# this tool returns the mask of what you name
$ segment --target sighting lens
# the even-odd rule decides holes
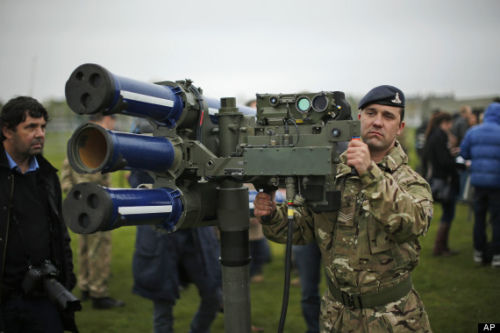
[[[310,109],[311,105],[309,98],[305,97],[300,97],[297,101],[296,106],[298,110],[299,111],[304,113],[308,111]]]
[[[269,100],[270,104],[273,106],[277,105],[278,103],[278,98],[275,96],[271,96]]]
[[[317,112],[323,112],[327,109],[328,105],[328,101],[327,97],[323,94],[322,94],[314,97],[312,103],[313,110]]]

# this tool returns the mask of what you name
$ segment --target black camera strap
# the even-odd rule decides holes
[[[33,256],[31,252],[30,254],[29,247],[26,245],[28,244],[26,240],[25,233],[23,233],[23,229],[19,221],[12,212],[14,207],[13,206],[14,183],[15,176],[14,173],[11,175],[12,179],[11,193],[9,201],[9,217],[14,223],[17,227],[18,233],[20,240],[21,246],[24,252],[27,259],[27,268],[29,269],[34,265],[33,260],[37,256]],[[49,258],[53,251],[52,246],[50,241],[49,248]],[[41,175],[38,172],[36,175],[37,180],[36,181],[38,185]],[[6,256],[6,250],[5,248],[3,255]],[[3,263],[5,266],[5,259]],[[50,198],[48,201],[50,202]],[[50,207],[47,208],[50,209]]]
[[[21,226],[18,220],[14,218],[13,220],[17,227],[19,236],[20,238],[22,247],[27,258],[28,269],[33,266],[32,259],[32,258],[27,250],[26,243],[24,237],[24,236],[21,230]]]

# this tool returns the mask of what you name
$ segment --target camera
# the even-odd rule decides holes
[[[23,280],[22,285],[23,292],[27,295],[37,296],[44,292],[52,302],[58,305],[62,310],[76,311],[81,310],[80,300],[77,298],[60,283],[56,279],[58,272],[57,268],[52,264],[50,260],[46,260],[39,266],[30,266]]]

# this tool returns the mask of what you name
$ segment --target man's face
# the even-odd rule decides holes
[[[44,144],[45,136],[46,120],[42,117],[38,118],[34,118],[27,114],[26,120],[18,124],[14,130],[3,128],[3,133],[6,138],[5,142],[9,148],[9,153],[12,153],[18,156],[32,156],[36,154],[42,153]]]
[[[476,115],[471,112],[469,112],[471,113],[467,115],[467,119],[469,126],[472,126],[477,125],[478,120],[476,116]]]
[[[363,109],[358,116],[361,123],[361,135],[363,140],[369,147],[370,151],[375,152],[388,151],[394,145],[396,138],[402,131],[405,125],[405,123],[401,121],[401,108],[399,107],[376,104],[371,104]]]

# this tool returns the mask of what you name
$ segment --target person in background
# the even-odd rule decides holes
[[[489,213],[492,229],[492,234],[491,251],[493,256],[491,263],[492,267],[500,268],[500,100],[489,105],[485,111],[483,123],[470,129],[466,134],[461,146],[460,155],[466,160],[470,160],[470,172],[471,176],[470,181],[474,188],[473,200],[474,214],[473,241],[474,252],[473,257],[474,262],[478,263],[482,263],[487,261],[486,255],[488,251],[486,232],[486,222],[488,213]]]
[[[430,119],[426,133],[425,158],[428,164],[427,168],[428,172],[426,176],[432,186],[433,182],[437,182],[437,179],[442,181],[442,184],[446,184],[449,188],[446,198],[440,198],[439,202],[442,208],[442,214],[434,245],[433,254],[436,256],[450,256],[459,253],[449,248],[449,234],[455,214],[456,202],[459,189],[459,179],[457,166],[455,160],[458,153],[458,149],[454,148],[453,140],[455,139],[450,132],[452,125],[452,118],[449,113],[440,111],[434,114]]]
[[[306,323],[307,329],[307,333],[319,333],[320,297],[319,287],[321,279],[321,252],[315,241],[304,245],[292,245],[292,252],[294,260],[299,277],[299,282],[301,289],[301,306],[302,314]]]
[[[79,240],[78,253],[78,270],[77,283],[82,295],[82,300],[84,301],[90,298],[92,301],[92,307],[96,309],[107,309],[124,306],[124,302],[113,298],[109,296],[109,281],[111,273],[112,241],[111,231],[102,231],[91,234],[84,234],[78,235]],[[111,174],[107,173],[81,174],[75,171],[69,163],[68,158],[66,158],[63,163],[61,174],[62,191],[66,194],[78,183],[89,182],[93,182],[106,187],[111,187]],[[89,121],[102,127],[109,130],[113,130],[115,125],[116,119],[115,115],[103,115],[99,113],[90,116]]]
[[[456,147],[459,147],[467,131],[473,126],[477,125],[478,121],[478,116],[474,113],[472,108],[468,105],[463,105],[460,109],[458,117],[453,121],[453,125],[451,129],[451,132],[456,139],[455,144]],[[464,167],[458,169],[459,185],[458,200],[465,200],[464,192],[469,174],[467,169],[464,165]]]
[[[76,280],[73,271],[72,254],[69,234],[62,218],[62,196],[57,171],[42,155],[45,142],[46,127],[49,116],[47,111],[36,99],[26,96],[20,96],[10,100],[3,106],[0,116],[0,253],[1,260],[0,271],[0,332],[36,332],[57,333],[66,330],[77,332],[74,316],[74,309],[62,309],[52,302],[42,280],[49,279],[48,272],[65,288],[70,291],[74,288]],[[39,272],[45,272],[40,277]]]
[[[460,108],[459,115],[455,121],[454,121],[451,129],[451,133],[456,137],[457,142],[457,146],[460,146],[461,142],[463,139],[468,129],[477,124],[478,120],[476,115],[473,112],[472,107],[468,105],[464,105]]]
[[[181,229],[169,234],[149,225],[139,225],[137,229],[134,253],[132,263],[133,279],[133,292],[153,301],[153,327],[155,333],[170,333],[174,331],[174,322],[173,309],[183,287],[191,283],[196,284],[200,297],[200,304],[190,324],[190,333],[208,333],[212,324],[222,307],[222,280],[219,259],[219,244],[213,227],[202,227],[187,229]],[[141,185],[150,186],[154,181],[153,177],[146,171],[138,170],[132,170],[129,179],[130,187],[135,188]],[[152,128],[147,122],[142,120],[135,125],[133,132],[138,133],[152,133]]]
[[[414,147],[418,157],[419,163],[419,164],[416,169],[419,174],[424,175],[425,173],[425,169],[424,165],[425,163],[424,159],[425,135],[429,119],[425,118],[416,130],[415,133],[415,143]]]

